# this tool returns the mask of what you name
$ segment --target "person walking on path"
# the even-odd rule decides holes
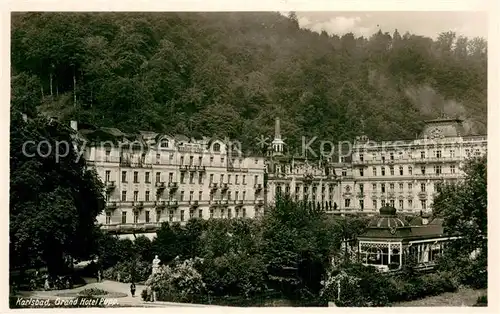
[[[130,286],[130,289],[132,297],[136,297],[135,296],[136,287],[134,283],[132,282]]]

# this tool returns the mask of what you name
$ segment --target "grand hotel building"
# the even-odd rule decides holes
[[[72,121],[72,127],[86,143],[85,156],[87,161],[94,166],[105,185],[106,209],[98,219],[104,229],[118,234],[137,233],[153,233],[162,222],[178,222],[182,224],[195,217],[206,219],[213,218],[259,217],[279,193],[287,193],[297,200],[304,200],[333,214],[360,213],[374,214],[387,202],[401,213],[417,213],[430,210],[433,198],[441,182],[458,180],[462,177],[461,166],[467,157],[486,154],[487,140],[485,136],[462,137],[463,129],[460,120],[446,119],[428,121],[421,135],[417,139],[376,143],[363,136],[357,138],[348,153],[333,160],[312,161],[300,156],[291,156],[285,153],[284,143],[280,135],[280,126],[277,118],[274,139],[266,157],[244,156],[236,145],[217,139],[194,140],[183,136],[171,136],[148,132],[132,135],[124,134],[119,129],[86,127],[78,129],[77,123]]]

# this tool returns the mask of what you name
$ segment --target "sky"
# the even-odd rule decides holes
[[[482,37],[487,39],[488,31],[488,14],[484,12],[460,11],[439,12],[435,11],[416,11],[412,12],[390,11],[385,12],[381,11],[364,12],[360,11],[354,12],[296,12],[301,27],[310,29],[319,32],[323,30],[331,34],[342,35],[346,33],[351,32],[357,36],[363,36],[368,37],[380,29],[384,32],[393,33],[396,28],[401,35],[408,31],[413,34],[435,38],[442,32],[453,31],[460,35],[468,37]]]

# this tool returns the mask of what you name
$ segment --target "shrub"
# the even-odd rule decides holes
[[[478,298],[475,305],[473,306],[486,306],[488,305],[487,296],[488,295],[483,295],[479,297]]]
[[[205,284],[200,273],[196,270],[195,265],[203,261],[196,258],[183,261],[182,262],[177,259],[169,266],[161,266],[158,273],[152,276],[148,282],[150,281],[152,290],[156,292],[157,296],[157,300],[161,301],[180,302],[193,303],[204,299],[206,293]]]
[[[91,297],[92,296],[100,296],[107,295],[108,293],[108,291],[97,288],[90,288],[82,290],[78,294],[81,296]]]
[[[121,262],[112,267],[106,269],[103,273],[103,277],[107,279],[114,280],[127,283],[134,281],[135,282],[140,282],[144,281],[148,278],[151,273],[151,264],[147,262],[141,261],[128,261],[124,262]]]

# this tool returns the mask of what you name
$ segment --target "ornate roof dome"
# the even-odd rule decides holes
[[[371,220],[369,224],[368,223],[368,228],[386,228],[393,229],[397,228],[408,227],[408,224],[404,220],[396,216],[396,209],[387,204],[380,209],[380,215]]]

